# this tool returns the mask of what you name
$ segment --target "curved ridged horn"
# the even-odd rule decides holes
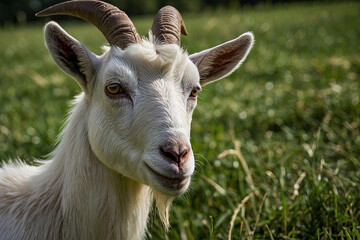
[[[155,17],[153,22],[152,31],[157,41],[161,43],[174,44],[180,45],[180,34],[187,35],[187,32],[181,15],[178,10],[171,6],[165,6],[159,10]]]
[[[37,13],[36,16],[40,17],[54,15],[69,15],[78,17],[95,25],[103,34],[111,46],[112,45],[116,45],[123,49],[133,43],[141,42],[141,39],[134,25],[127,14],[111,4],[100,1],[88,0],[77,0],[75,1],[69,1],[57,4],[50,7]]]

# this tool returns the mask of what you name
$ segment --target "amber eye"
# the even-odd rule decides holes
[[[122,88],[120,84],[116,83],[111,83],[106,86],[106,90],[107,94],[111,97],[121,97],[125,95],[126,95],[126,91]]]
[[[196,88],[193,88],[191,92],[189,97],[192,98],[196,98],[198,93],[200,89],[199,87],[194,87]]]

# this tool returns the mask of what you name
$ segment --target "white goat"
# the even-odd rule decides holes
[[[60,142],[52,154],[52,159],[37,167],[16,163],[4,165],[0,171],[0,239],[144,239],[149,210],[155,201],[162,222],[168,227],[168,211],[172,198],[187,191],[194,168],[194,158],[190,143],[190,123],[197,100],[197,93],[202,86],[226,76],[236,69],[246,57],[253,44],[253,34],[247,33],[226,43],[190,56],[180,48],[180,33],[187,34],[181,16],[174,7],[163,7],[156,16],[148,40],[139,37],[131,21],[124,12],[109,4],[98,1],[70,1],[53,6],[39,13],[38,16],[65,14],[76,16],[91,22],[101,30],[111,45],[102,56],[96,56],[78,41],[69,35],[55,22],[47,23],[44,32],[47,46],[56,63],[79,83],[83,91],[76,99],[73,108],[60,137]]]

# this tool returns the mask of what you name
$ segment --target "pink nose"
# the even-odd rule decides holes
[[[170,142],[165,144],[160,147],[160,151],[165,155],[167,161],[171,163],[175,163],[179,166],[183,165],[189,158],[190,153],[190,149],[191,149],[189,145],[185,143],[180,143],[178,142],[174,143]]]

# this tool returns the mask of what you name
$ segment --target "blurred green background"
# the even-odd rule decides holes
[[[239,4],[237,8],[209,8],[204,11],[184,11],[183,17],[190,36],[182,37],[182,44],[191,54],[232,39],[247,31],[253,31],[256,40],[254,48],[241,68],[225,79],[205,87],[199,97],[198,106],[194,113],[191,139],[196,159],[196,172],[189,193],[175,200],[171,213],[171,228],[167,236],[155,212],[150,216],[148,239],[228,239],[231,230],[231,239],[360,239],[360,63],[360,2],[326,2],[322,1],[273,4],[257,4],[251,7]],[[43,159],[55,147],[56,137],[64,123],[71,99],[81,90],[76,83],[56,66],[44,45],[42,28],[47,19],[41,19],[36,22],[16,25],[6,23],[0,30],[0,161],[6,162],[10,159],[22,159],[33,164],[35,159]],[[87,23],[54,17],[68,32],[97,54],[103,53],[100,47],[106,44],[106,40],[96,28]],[[129,14],[141,35],[146,35],[160,2],[143,12],[152,14],[133,17]],[[51,5],[49,0],[41,8]],[[128,1],[121,1],[118,6]]]
[[[221,8],[242,9],[259,5],[264,5],[279,4],[295,2],[328,2],[332,0],[150,0],[146,1],[142,0],[108,0],[108,2],[116,6],[120,9],[133,16],[137,15],[152,14],[165,5],[172,5],[182,12],[195,12],[218,9]],[[0,3],[0,25],[5,25],[30,22],[36,20],[35,13],[47,7],[55,4],[61,2],[56,0],[2,0]],[[336,0],[331,1],[336,2]]]

